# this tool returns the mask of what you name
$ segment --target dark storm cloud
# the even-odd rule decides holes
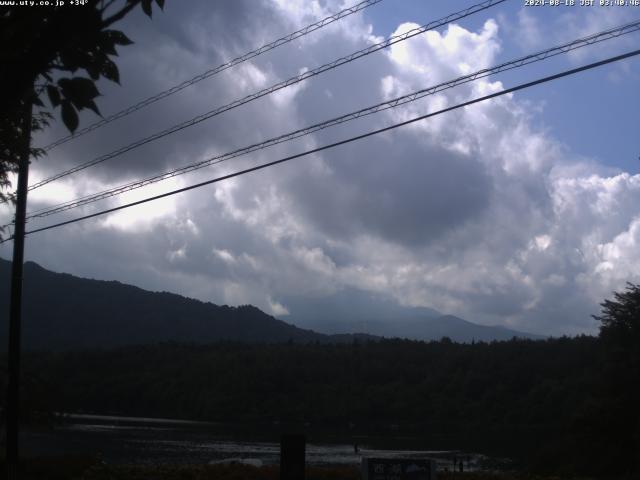
[[[104,81],[99,87],[104,96],[99,99],[99,107],[106,116],[130,105],[133,99],[141,100],[221,64],[255,47],[255,33],[265,29],[265,19],[272,30],[286,32],[290,26],[285,22],[278,23],[274,9],[266,9],[263,2],[220,2],[213,10],[208,2],[193,2],[188,9],[169,4],[165,13],[158,13],[152,22],[138,12],[118,26],[136,41],[135,45],[121,48],[118,62],[121,72],[121,87]],[[238,89],[237,73],[224,72],[219,75],[203,81],[166,99],[52,151],[49,157],[37,165],[48,174],[90,160],[242,97],[255,90],[255,84]],[[242,128],[247,124],[230,111],[223,120],[217,118],[126,153],[93,169],[91,174],[108,182],[152,172],[197,160],[211,147],[224,151],[235,146],[229,139],[251,138],[249,129]],[[58,121],[53,128],[36,140],[43,145],[67,133]],[[265,110],[263,106],[241,106],[241,115],[259,116]],[[83,125],[98,120],[91,112],[82,115]]]
[[[463,225],[465,221],[479,214],[487,207],[491,190],[491,181],[482,165],[472,159],[414,141],[400,132],[389,139],[373,139],[365,144],[344,148],[334,153],[328,164],[332,173],[326,177],[307,178],[303,171],[292,177],[287,189],[293,197],[292,203],[302,210],[302,215],[316,221],[318,229],[340,237],[374,234],[392,242],[397,242],[407,246],[418,246],[436,240],[446,231]]]

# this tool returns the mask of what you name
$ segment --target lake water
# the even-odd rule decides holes
[[[22,449],[25,455],[100,455],[106,463],[155,464],[200,464],[232,458],[243,458],[258,459],[267,464],[279,464],[280,447],[276,436],[268,441],[248,441],[226,433],[216,424],[159,419],[74,415],[67,422],[48,430],[30,431],[23,432]],[[437,460],[439,469],[451,468],[454,457],[464,461],[465,471],[482,469],[489,459],[481,455],[468,452],[427,450],[400,448],[380,448],[378,442],[375,447],[368,445],[366,436],[348,442],[314,442],[311,438],[306,447],[306,462],[311,465],[359,465],[363,457],[375,457],[392,458],[396,457],[429,458]],[[351,442],[358,442],[358,453]]]

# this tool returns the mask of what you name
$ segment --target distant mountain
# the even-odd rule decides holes
[[[420,318],[434,318],[442,316],[441,312],[430,308],[422,307],[404,307],[400,305],[392,298],[354,288],[345,288],[331,295],[316,298],[286,297],[281,299],[291,314],[280,318],[297,325],[314,325],[324,332],[328,331],[337,333],[352,332],[363,332],[372,333],[371,327],[380,324],[414,320]]]
[[[526,339],[543,339],[543,336],[518,331],[499,326],[485,326],[473,323],[458,317],[444,314],[433,309],[422,307],[404,307],[388,298],[355,289],[348,289],[327,297],[315,299],[286,299],[285,303],[292,314],[286,317],[287,321],[299,327],[327,334],[351,334],[361,332],[376,336],[391,338],[395,337],[426,341],[439,340],[443,337],[447,337],[456,342],[508,340],[514,337]]]
[[[22,342],[25,348],[61,350],[87,348],[109,348],[127,345],[153,344],[163,342],[178,342],[202,344],[225,340],[250,343],[312,342],[338,343],[396,337],[420,340],[438,340],[446,336],[457,342],[507,340],[513,337],[537,339],[542,337],[500,327],[481,326],[428,308],[405,308],[388,299],[354,289],[346,290],[326,299],[311,301],[288,298],[286,303],[294,314],[285,321],[273,317],[250,305],[235,307],[217,305],[165,292],[152,292],[118,282],[87,279],[50,271],[32,262],[25,262]],[[0,350],[6,349],[10,268],[11,262],[0,259],[0,312],[4,320],[0,326]]]
[[[25,262],[22,335],[23,346],[28,349],[49,349],[108,348],[125,345],[148,344],[171,341],[178,342],[205,343],[223,340],[257,343],[262,342],[271,343],[292,341],[299,342],[351,342],[354,338],[367,339],[366,335],[345,335],[329,336],[296,327],[275,318],[250,305],[236,307],[220,306],[165,292],[152,292],[118,282],[87,279],[49,271],[32,262]],[[6,349],[10,269],[11,263],[0,258],[0,310],[3,320],[0,326],[0,349]]]

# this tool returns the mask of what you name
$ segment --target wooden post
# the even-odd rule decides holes
[[[280,477],[280,480],[304,480],[305,476],[305,461],[306,439],[304,435],[282,435],[281,440]]]
[[[21,332],[22,294],[24,251],[25,223],[27,200],[32,114],[32,102],[30,97],[25,101],[22,130],[22,146],[18,174],[12,268],[9,327],[8,368],[7,408],[6,452],[7,480],[18,480],[19,452],[19,428],[20,404],[19,399],[20,377]]]

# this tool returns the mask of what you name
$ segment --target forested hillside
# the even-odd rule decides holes
[[[342,328],[352,323],[353,310],[330,309],[325,307],[314,309],[316,323],[310,325],[300,324],[296,326],[276,318],[251,305],[237,306],[217,305],[166,292],[153,292],[115,281],[94,280],[50,271],[32,262],[25,263],[23,315],[23,346],[27,349],[64,350],[86,348],[108,348],[173,341],[204,344],[224,340],[247,342],[310,342],[333,343],[350,342],[354,339],[374,340],[376,336],[437,340],[444,336],[460,341],[506,339],[532,336],[502,327],[486,327],[435,312],[436,319],[424,314],[430,309],[406,309],[396,305],[383,320],[374,316],[357,328]],[[0,312],[8,312],[10,262],[0,259]],[[0,351],[5,348],[7,329],[0,329]]]
[[[216,305],[165,292],[152,292],[114,281],[103,281],[80,278],[67,274],[51,272],[32,262],[26,262],[25,269],[23,315],[23,346],[28,349],[52,349],[105,348],[136,344],[148,344],[166,341],[194,342],[203,343],[221,340],[235,340],[248,342],[321,341],[329,341],[326,336],[282,322],[250,305],[235,307]],[[0,312],[8,312],[10,262],[0,260]],[[7,329],[0,329],[0,341],[3,349],[6,342]]]
[[[577,448],[572,436],[586,439],[583,425],[598,384],[599,343],[592,336],[572,339],[456,344],[449,341],[433,342],[388,341],[342,345],[307,344],[255,345],[224,343],[206,346],[169,344],[102,351],[30,354],[24,358],[28,388],[24,400],[37,410],[39,404],[59,411],[210,420],[261,427],[279,423],[292,423],[300,428],[346,431],[359,434],[406,435],[423,439],[425,448],[463,448],[497,454],[519,456],[540,463],[561,454],[565,462],[575,451],[567,452],[567,445]]]

